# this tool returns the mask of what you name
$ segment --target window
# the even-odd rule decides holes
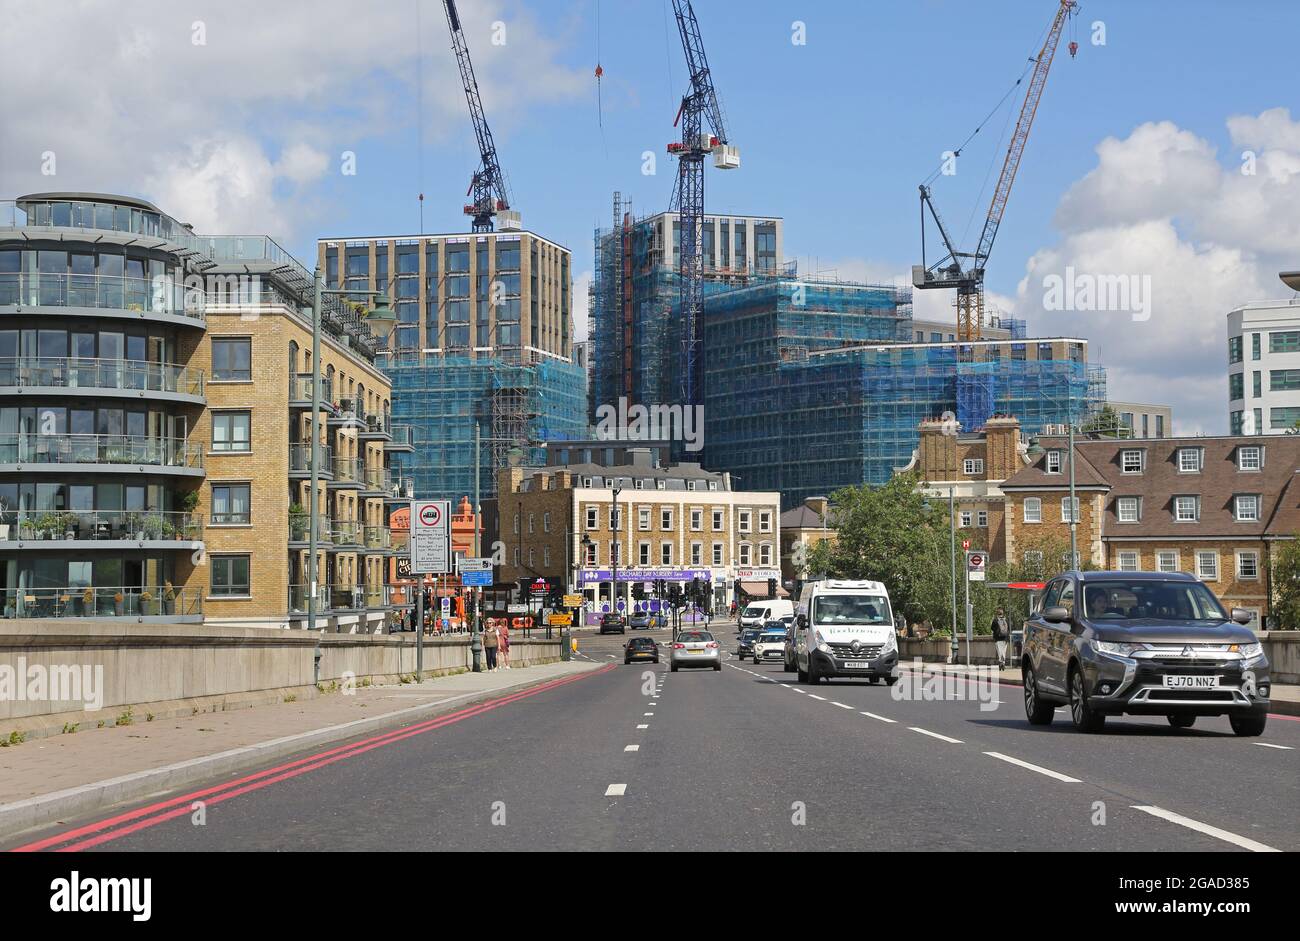
[[[622,507],[611,507],[610,518],[610,529],[613,531],[621,531],[621,519],[623,511]]]
[[[1121,454],[1121,468],[1123,473],[1130,474],[1142,473],[1144,466],[1144,452],[1141,450],[1124,450]]]
[[[764,511],[759,513],[759,531],[765,533],[771,532],[771,513],[768,511]]]
[[[1252,334],[1252,360],[1257,361],[1261,359],[1261,334],[1256,332]]]
[[[1116,510],[1118,521],[1126,523],[1135,523],[1140,521],[1140,498],[1129,496],[1117,498]]]
[[[700,509],[692,509],[690,512],[690,527],[692,531],[698,531],[702,530],[703,511]]]
[[[1079,523],[1079,497],[1071,498],[1067,497],[1061,499],[1061,522],[1066,523]]]
[[[598,544],[593,542],[586,545],[586,558],[585,562],[589,567],[598,564]],[[516,563],[517,565],[517,556]]]
[[[1198,578],[1208,581],[1216,581],[1218,577],[1219,557],[1217,551],[1203,551],[1196,552]]]
[[[739,547],[739,564],[742,566],[748,566],[752,564],[751,557],[751,546],[747,543],[741,543]]]
[[[1262,372],[1256,369],[1252,374],[1253,397],[1258,398],[1262,396]],[[1300,372],[1296,374],[1300,377]]]
[[[713,531],[722,531],[724,527],[724,511],[719,509],[714,509],[712,512],[712,525]]]
[[[972,511],[960,511],[960,526],[963,528],[969,528],[972,524]]]
[[[610,547],[611,555],[611,561],[615,564],[623,564],[624,560],[620,542],[613,542]]]
[[[551,516],[550,511],[544,511],[543,518],[543,532],[549,533],[551,529]]]
[[[669,565],[673,564],[673,544],[670,542],[663,542],[661,545],[661,564],[665,565]]]
[[[531,570],[535,568],[535,547],[529,547],[528,552],[528,566]]]
[[[1135,551],[1123,551],[1118,553],[1118,570],[1127,572],[1138,571],[1139,567],[1139,554]]]
[[[251,439],[250,435],[251,415],[250,411],[233,411],[231,412],[213,412],[212,417],[212,450],[223,452],[247,452],[251,450]]]
[[[977,527],[984,528],[988,526],[988,512],[985,510],[979,510],[976,515],[976,523]]]
[[[1176,496],[1175,501],[1175,520],[1181,522],[1196,522],[1199,518],[1199,497],[1193,496]]]
[[[1157,562],[1157,570],[1164,573],[1171,573],[1179,571],[1179,555],[1177,551],[1162,550],[1158,552],[1156,556]]]
[[[515,513],[513,520],[513,531],[517,536],[520,532],[520,517],[519,513]]]
[[[642,507],[638,509],[638,528],[642,531],[647,531],[651,529],[651,523],[650,508],[646,507]]]
[[[249,573],[250,569],[250,555],[215,555],[211,557],[210,580],[210,594],[214,596],[247,596],[251,594],[251,589]]]
[[[639,542],[639,564],[643,566],[647,566],[651,564],[650,554],[651,546],[650,542]]]
[[[716,567],[724,565],[724,544],[720,542],[714,542],[712,549],[712,565]]]
[[[1300,421],[1300,407],[1276,407],[1270,409],[1270,429],[1275,430],[1289,430],[1297,426]]]
[[[599,511],[597,507],[588,507],[586,510],[586,529],[594,529],[598,528],[598,513]]]
[[[759,548],[759,566],[769,566],[772,564],[771,551],[771,545],[768,543],[762,543]]]
[[[1276,392],[1281,391],[1300,391],[1300,369],[1283,369],[1281,370],[1270,370],[1270,391]]]
[[[1046,451],[1046,473],[1053,474],[1058,474],[1062,472],[1062,453],[1057,450]]]
[[[984,463],[983,459],[965,459],[963,462],[963,473],[968,476],[981,475],[984,473]]]
[[[1257,471],[1261,469],[1262,463],[1262,449],[1257,446],[1239,448],[1237,454],[1237,461],[1239,470],[1246,471]]]
[[[1289,353],[1300,352],[1300,331],[1269,332],[1269,347],[1270,353]]]
[[[528,516],[528,531],[530,535],[535,534],[535,514],[531,512]]]
[[[212,377],[214,381],[251,381],[251,338],[214,338],[212,342]]]
[[[661,508],[661,529],[665,531],[670,531],[673,527],[673,510],[670,508]]]
[[[1024,499],[1023,508],[1023,521],[1026,523],[1041,523],[1041,499],[1034,497]]]
[[[703,547],[701,543],[692,541],[690,549],[690,565],[697,566],[703,564]]]
[[[250,486],[247,482],[240,484],[213,484],[211,490],[211,523],[218,525],[249,524],[250,520]]]
[[[1234,364],[1242,362],[1242,337],[1230,337],[1228,341],[1229,360],[1229,364]]]
[[[1180,473],[1198,473],[1202,470],[1203,460],[1203,454],[1202,449],[1195,447],[1178,449],[1178,464]]]
[[[543,568],[549,568],[551,563],[550,556],[550,546],[548,545],[543,546]]]
[[[751,513],[747,510],[741,510],[739,513],[739,532],[743,533],[747,533],[751,531]]]
[[[1234,514],[1237,521],[1242,522],[1257,522],[1259,518],[1259,495],[1236,495],[1234,499]]]
[[[1237,578],[1242,579],[1252,580],[1259,578],[1258,559],[1258,553],[1254,551],[1239,551],[1236,553],[1237,559]]]
[[[515,567],[520,567],[520,547],[516,546],[513,550],[513,563]]]
[[[1244,398],[1244,374],[1240,373],[1233,373],[1229,375],[1229,400],[1239,400]]]

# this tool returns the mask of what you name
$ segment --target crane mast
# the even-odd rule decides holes
[[[472,201],[464,207],[465,214],[472,216],[472,232],[493,232],[495,215],[510,209],[503,173],[499,164],[495,145],[482,103],[468,48],[454,0],[444,0],[444,6],[455,53],[479,149],[480,165],[473,175],[467,195]]]
[[[957,288],[958,336],[960,341],[980,339],[984,317],[984,280],[985,268],[1005,210],[1057,47],[1067,21],[1076,12],[1077,0],[1060,0],[1052,24],[1037,56],[1021,110],[1002,167],[977,247],[973,253],[957,251],[935,208],[929,188],[925,185],[920,185],[922,236],[922,264],[913,268],[913,284],[918,289]],[[925,262],[925,219],[927,208],[948,253],[934,264],[927,266]]]

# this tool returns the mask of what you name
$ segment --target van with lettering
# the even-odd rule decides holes
[[[833,677],[863,678],[875,683],[882,680],[891,687],[898,679],[898,646],[889,594],[883,583],[877,581],[826,579],[806,584],[798,602],[794,648],[795,665],[800,681],[814,684]]]

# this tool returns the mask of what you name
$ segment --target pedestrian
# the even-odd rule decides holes
[[[1007,652],[1010,633],[1008,620],[1003,606],[998,606],[996,614],[992,620],[991,627],[993,637],[997,651],[998,664],[1000,668],[1007,665]]]
[[[483,645],[486,658],[488,671],[493,673],[497,668],[497,655],[499,643],[499,631],[494,621],[489,621],[488,627],[483,633]]]
[[[499,631],[499,659],[502,669],[510,669],[510,651],[509,628],[503,624]]]

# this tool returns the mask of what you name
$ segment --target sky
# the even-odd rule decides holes
[[[464,194],[479,158],[441,4],[432,0],[191,0],[183,5],[161,0],[0,0],[0,46],[12,84],[0,98],[0,200],[42,190],[88,190],[140,195],[204,233],[273,235],[307,262],[318,238],[465,231]],[[1226,314],[1242,302],[1291,297],[1276,272],[1300,267],[1300,91],[1294,49],[1300,18],[1297,0],[1086,0],[1065,30],[987,269],[988,300],[1003,314],[1028,319],[1031,334],[1087,337],[1092,360],[1107,366],[1112,399],[1173,405],[1177,432],[1221,434],[1227,431]],[[934,200],[961,249],[975,244],[1025,86],[1022,81],[1058,4],[1049,0],[695,0],[696,15],[741,169],[706,172],[708,212],[780,215],[785,221],[785,253],[805,273],[907,285],[920,253],[918,186],[966,139],[954,171],[933,181]],[[583,335],[594,227],[610,224],[614,189],[641,215],[667,208],[676,166],[665,150],[688,75],[669,0],[460,0],[460,14],[503,167],[524,226],[573,249],[577,330]],[[916,292],[916,316],[953,319],[950,292]]]

